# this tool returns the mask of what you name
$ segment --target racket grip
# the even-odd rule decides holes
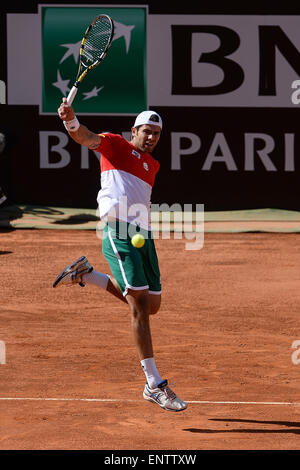
[[[73,86],[71,89],[67,98],[67,102],[69,106],[71,106],[74,99],[77,93],[78,89],[76,86]]]

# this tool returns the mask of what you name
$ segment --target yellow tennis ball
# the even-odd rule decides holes
[[[141,248],[144,244],[145,243],[145,239],[142,235],[138,233],[133,236],[131,240],[132,245],[137,248]]]

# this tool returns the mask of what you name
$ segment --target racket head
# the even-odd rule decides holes
[[[102,14],[95,18],[86,30],[81,43],[80,52],[80,63],[76,81],[78,85],[83,79],[87,73],[89,71],[96,67],[104,58],[111,44],[114,33],[114,24],[112,19],[108,15]]]

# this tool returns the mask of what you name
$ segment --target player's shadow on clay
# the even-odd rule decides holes
[[[90,222],[95,222],[93,221],[99,222],[99,217],[90,214],[86,214],[85,213],[81,214],[77,214],[68,216],[66,218],[54,221],[53,224],[60,225],[71,225],[82,224]]]
[[[247,423],[264,425],[267,424],[279,426],[284,426],[293,429],[272,429],[254,428],[222,429],[210,429],[190,428],[186,428],[182,430],[193,433],[207,434],[222,433],[253,433],[270,434],[274,433],[283,434],[285,433],[300,434],[300,422],[282,421],[269,421],[261,420],[239,419],[223,419],[217,418],[215,419],[210,419],[210,421],[214,421],[228,423]]]

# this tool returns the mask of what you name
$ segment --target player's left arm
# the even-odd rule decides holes
[[[72,107],[68,105],[66,97],[63,100],[58,110],[59,117],[64,121],[67,130],[70,136],[76,143],[89,147],[90,149],[94,149],[98,148],[101,143],[101,137],[97,134],[91,131],[84,125],[80,124],[76,116]]]
[[[81,145],[86,146],[90,149],[93,150],[97,149],[100,146],[101,142],[101,137],[97,134],[96,134],[91,131],[85,126],[81,124],[80,123],[79,129],[73,132],[68,130],[68,132],[71,138],[76,142]]]

